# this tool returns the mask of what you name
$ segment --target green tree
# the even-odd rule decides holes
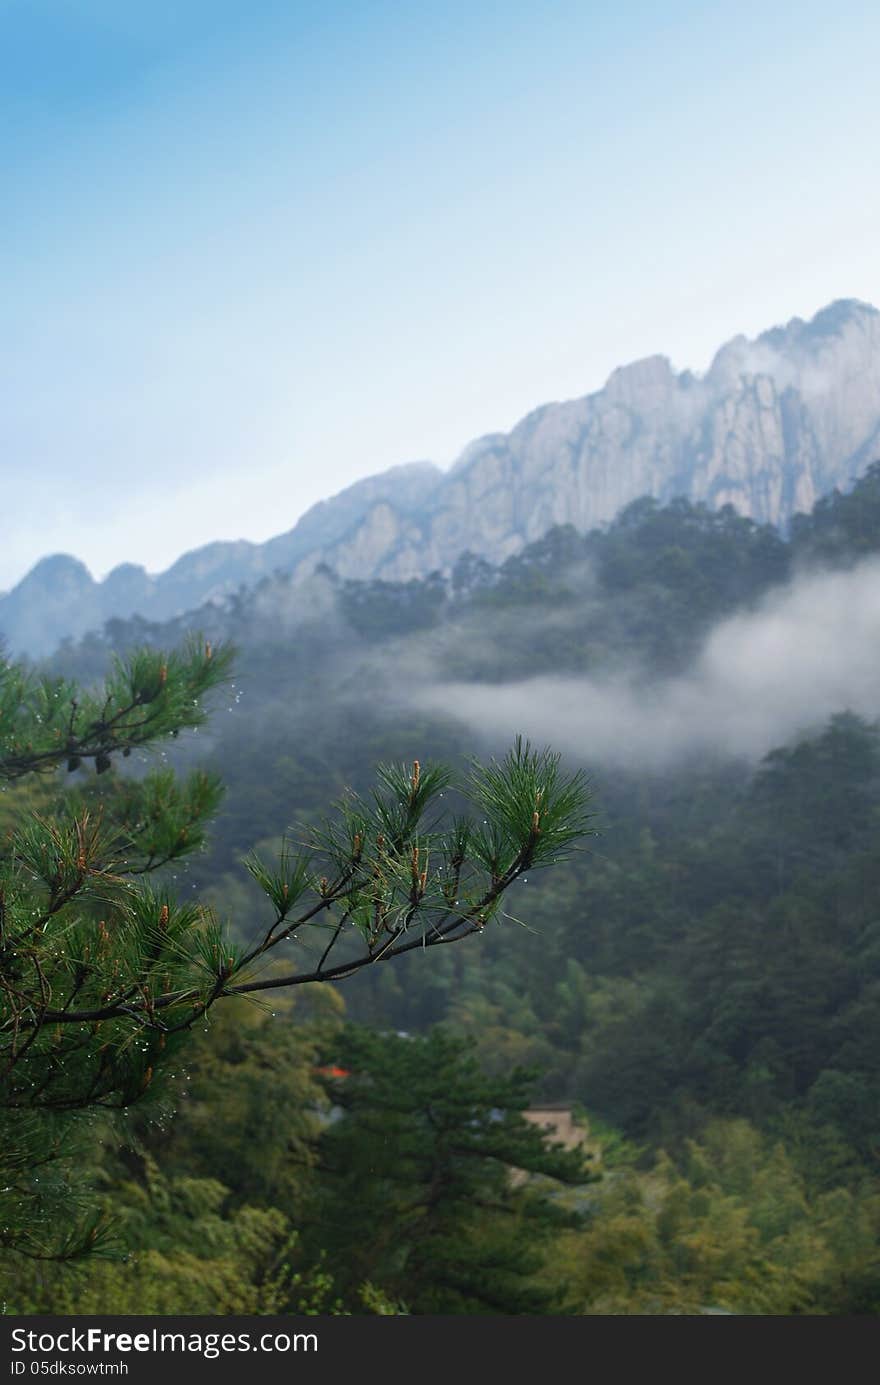
[[[125,1110],[149,1094],[160,1068],[175,1062],[178,1046],[219,1000],[316,982],[339,981],[380,962],[478,935],[498,911],[504,893],[523,873],[560,859],[587,826],[587,791],[581,776],[562,776],[557,757],[519,741],[503,762],[474,768],[466,791],[480,818],[441,819],[441,796],[451,788],[451,774],[442,766],[384,766],[370,798],[349,797],[304,843],[286,842],[274,867],[251,855],[246,866],[265,896],[268,917],[248,943],[233,942],[211,911],[149,881],[152,873],[197,849],[221,791],[217,779],[198,771],[181,783],[168,770],[116,781],[113,762],[205,720],[205,696],[230,676],[231,652],[195,638],[179,653],[145,649],[118,660],[103,688],[87,694],[65,679],[38,677],[11,663],[0,663],[0,783],[16,785],[27,776],[94,766],[104,791],[93,780],[39,814],[25,804],[0,848],[0,1247],[37,1257],[74,1258],[98,1247],[103,1232],[92,1215],[69,1218],[84,1180],[71,1177],[72,1140],[95,1140],[94,1120],[107,1110]]]
[[[547,1144],[542,1131],[522,1115],[529,1102],[532,1076],[523,1069],[505,1077],[486,1075],[477,1058],[478,1047],[439,1028],[420,1038],[349,1028],[336,1038],[333,1062],[348,1074],[331,1081],[340,1116],[327,1127],[319,1146],[322,1176],[307,1235],[326,1248],[336,1281],[344,1289],[367,1279],[416,1314],[552,1312],[558,1295],[534,1282],[551,1237],[573,1219],[555,1194],[561,1184],[583,1184],[591,1180],[583,1151]]]
[[[187,1048],[185,1069],[166,1076],[166,1102],[132,1108],[122,1130],[91,1152],[98,1199],[112,1213],[123,1255],[109,1262],[93,1255],[77,1265],[0,1256],[0,1302],[12,1313],[130,1314],[335,1313],[342,1308],[321,1252],[306,1263],[297,1231],[306,1188],[314,1173],[313,1150],[327,1102],[316,1069],[316,1044],[321,1033],[334,1024],[341,997],[323,990],[320,1021],[303,1019],[304,1004],[291,994],[280,994],[270,1015],[251,1005],[226,1006],[214,1013],[208,1031],[196,1030]],[[361,1285],[354,1296],[361,1312],[395,1312],[372,1286]]]
[[[586,1228],[561,1232],[545,1275],[552,1283],[563,1273],[569,1284],[567,1311],[587,1315],[692,1315],[721,1312],[740,1315],[877,1314],[879,1285],[877,1234],[880,1200],[872,1184],[813,1194],[784,1147],[765,1139],[746,1120],[715,1120],[705,1127],[699,1141],[687,1141],[676,1159],[661,1152],[650,1171],[639,1169],[630,1159],[597,1187]]]
[[[817,501],[810,515],[794,515],[791,527],[791,547],[795,556],[813,563],[831,566],[850,566],[869,554],[876,553],[880,544],[880,461],[875,460],[847,494],[836,490]]]

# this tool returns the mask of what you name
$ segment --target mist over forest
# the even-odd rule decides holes
[[[593,764],[648,769],[668,768],[696,754],[725,754],[757,761],[782,742],[817,731],[841,706],[871,720],[878,712],[880,680],[880,561],[867,559],[845,572],[803,574],[764,597],[748,611],[724,618],[711,628],[693,662],[681,675],[645,677],[638,667],[576,677],[541,675],[514,682],[443,683],[441,666],[415,695],[417,703],[436,713],[453,715],[483,735],[523,732],[540,741],[551,740],[568,754]]]
[[[168,623],[114,620],[78,644],[67,640],[54,663],[80,677],[98,677],[111,656],[140,641],[165,645],[193,630],[234,642],[245,652],[230,713],[247,697],[283,716],[292,734],[327,714],[327,696],[352,716],[381,721],[384,706],[393,717],[427,715],[449,735],[501,744],[518,732],[553,743],[587,766],[611,766],[652,772],[708,755],[756,763],[778,745],[819,732],[834,713],[847,710],[869,721],[878,714],[880,607],[879,468],[875,465],[851,492],[822,501],[811,516],[798,516],[791,537],[737,516],[730,506],[717,513],[682,500],[663,506],[648,499],[630,504],[613,523],[584,537],[563,526],[498,567],[464,553],[449,576],[399,582],[341,580],[326,566],[305,581],[280,573]],[[226,740],[223,717],[207,734]]]

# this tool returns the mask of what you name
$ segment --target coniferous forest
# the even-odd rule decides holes
[[[719,631],[873,569],[880,547],[880,463],[845,495],[834,492],[782,535],[725,509],[639,500],[602,531],[555,530],[499,567],[465,554],[451,573],[403,583],[343,581],[326,568],[296,582],[282,574],[167,624],[116,620],[35,668],[8,662],[0,673],[0,916],[3,1109],[0,1113],[0,1299],[7,1313],[695,1314],[874,1315],[880,1310],[880,731],[861,690],[780,713],[703,698]],[[570,1109],[583,1141],[552,1142],[528,1111]],[[691,733],[669,748],[664,706],[692,697]],[[631,708],[628,724],[595,691]],[[742,667],[765,656],[748,646]]]

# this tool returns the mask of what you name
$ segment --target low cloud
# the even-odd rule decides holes
[[[848,709],[872,720],[880,714],[880,562],[871,559],[849,572],[808,574],[764,600],[758,608],[720,623],[710,634],[692,669],[683,676],[648,683],[635,675],[607,678],[544,676],[509,684],[444,683],[423,687],[416,697],[422,706],[454,716],[483,734],[507,737],[518,731],[590,764],[601,763],[658,768],[696,754],[720,754],[754,758],[824,723],[833,713]]]

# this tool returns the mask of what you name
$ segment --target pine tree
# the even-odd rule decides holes
[[[207,696],[229,677],[233,651],[195,639],[179,652],[140,650],[118,661],[102,689],[91,692],[0,660],[0,782],[12,800],[12,820],[0,848],[0,1245],[34,1257],[74,1258],[99,1248],[105,1231],[88,1211],[84,1179],[72,1176],[75,1142],[95,1140],[102,1112],[124,1111],[147,1095],[194,1025],[220,1000],[309,983],[341,981],[362,969],[418,949],[424,951],[479,934],[498,911],[505,891],[521,874],[562,858],[588,826],[588,791],[581,775],[563,776],[556,756],[518,741],[503,762],[474,767],[465,790],[479,817],[443,819],[438,809],[453,777],[442,765],[383,766],[370,799],[347,798],[302,844],[288,840],[274,866],[252,856],[245,865],[266,899],[267,919],[249,943],[234,941],[210,910],[152,882],[153,873],[197,849],[222,793],[218,778],[200,770],[181,781],[168,769],[153,770],[142,778],[111,772],[136,749],[147,749],[205,721]],[[61,794],[55,776],[78,772],[74,791]],[[36,781],[38,806],[21,786]],[[282,943],[286,965],[275,964]]]
[[[562,1289],[549,1289],[535,1280],[554,1236],[579,1220],[558,1197],[562,1185],[583,1185],[593,1180],[584,1151],[547,1143],[543,1130],[525,1118],[534,1075],[522,1068],[502,1077],[488,1075],[480,1066],[477,1045],[439,1028],[424,1036],[386,1034],[350,1027],[334,1040],[333,1055],[338,1075],[328,1081],[342,1115],[329,1125],[318,1146],[322,1172],[309,1235],[327,1252],[337,1285],[354,1290],[365,1279],[416,1314],[554,1312]]]

